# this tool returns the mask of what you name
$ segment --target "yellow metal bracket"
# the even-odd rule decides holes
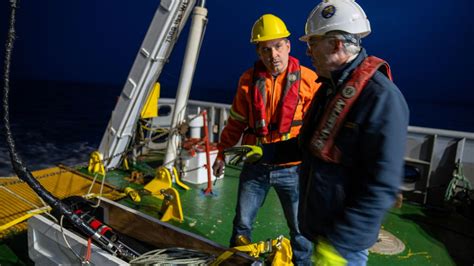
[[[105,167],[103,161],[103,156],[100,152],[96,151],[95,151],[91,153],[89,161],[88,169],[89,173],[95,174],[97,173],[103,175],[101,176],[105,176]]]
[[[182,210],[182,208],[178,191],[176,189],[169,187],[171,188],[165,189],[167,190],[162,190],[162,194],[164,198],[161,208],[161,212],[162,216],[160,220],[164,222],[166,222],[172,219],[177,220],[175,221],[183,222],[184,218]]]
[[[180,177],[176,168],[177,167],[173,167],[173,176],[175,181],[177,185],[186,190],[190,190],[189,186],[188,186],[181,181]]]
[[[153,180],[152,180],[146,185],[144,187],[145,190],[148,191],[154,196],[162,200],[164,199],[164,195],[162,194],[162,190],[164,189],[171,188],[172,184],[172,181],[170,171],[165,167],[162,166],[157,169],[156,174],[156,175]]]

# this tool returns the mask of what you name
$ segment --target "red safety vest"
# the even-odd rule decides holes
[[[278,131],[281,135],[290,132],[294,115],[298,104],[299,96],[299,90],[301,78],[301,71],[299,61],[295,58],[290,56],[287,69],[286,84],[282,95],[280,116],[278,120]],[[255,124],[254,126],[255,134],[260,137],[267,135],[269,132],[268,126],[266,122],[265,108],[266,104],[265,91],[265,81],[267,78],[271,78],[263,63],[259,60],[254,66],[253,83],[251,94],[252,100],[253,112]]]
[[[347,115],[353,105],[368,82],[379,68],[384,67],[385,73],[388,78],[392,80],[391,72],[388,63],[381,59],[373,56],[369,56],[355,69],[349,81],[345,84],[344,88],[337,93],[327,107],[324,112],[315,132],[312,136],[310,143],[310,150],[314,156],[328,162],[339,163],[341,159],[341,152],[335,145],[335,139],[344,122]]]

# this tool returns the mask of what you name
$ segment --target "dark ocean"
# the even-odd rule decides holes
[[[97,149],[107,125],[113,109],[122,89],[122,85],[87,84],[53,81],[12,81],[10,95],[10,119],[17,149],[21,157],[30,170],[42,169],[59,163],[71,165],[87,162],[91,152]],[[474,132],[474,104],[460,104],[453,102],[428,102],[415,99],[407,99],[411,111],[410,124],[414,126],[427,127],[461,131]],[[226,103],[231,103],[235,92],[235,88],[203,89],[193,88],[190,95],[190,99]],[[2,129],[0,144],[0,177],[13,175]],[[162,89],[161,97],[174,98],[176,91],[172,90]]]

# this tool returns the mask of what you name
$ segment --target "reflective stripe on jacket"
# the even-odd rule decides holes
[[[238,88],[231,107],[230,116],[222,133],[218,147],[220,151],[219,156],[223,159],[222,150],[236,145],[242,136],[242,144],[253,145],[257,144],[257,136],[249,130],[255,125],[255,119],[252,110],[252,98],[251,89],[254,83],[253,78],[254,69],[250,67],[240,78]],[[278,123],[282,93],[286,85],[288,69],[277,77],[269,76],[265,79],[265,117],[267,125],[274,125]],[[302,121],[304,114],[309,107],[313,96],[319,88],[319,84],[315,82],[317,77],[316,73],[308,68],[301,66],[301,78],[300,87],[298,95],[299,99],[293,118],[294,121]],[[301,125],[297,123],[298,124],[290,128],[289,136],[280,134],[277,130],[270,129],[268,134],[259,140],[263,143],[271,143],[280,141],[298,136]]]

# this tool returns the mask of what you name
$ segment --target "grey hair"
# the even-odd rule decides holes
[[[343,31],[330,31],[325,34],[326,36],[330,36],[335,38],[343,42],[343,45],[346,52],[351,55],[355,55],[359,53],[362,47],[361,46],[361,39],[360,35],[348,33]]]

